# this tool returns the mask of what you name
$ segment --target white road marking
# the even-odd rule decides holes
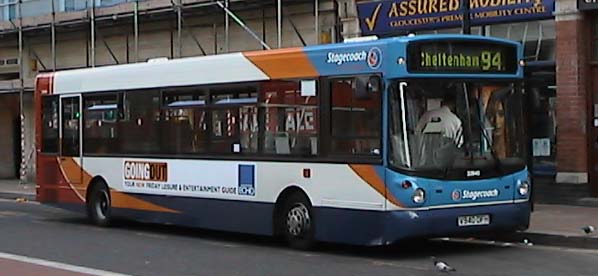
[[[426,267],[418,266],[403,264],[396,262],[381,261],[371,260],[372,265],[383,266],[388,266],[400,268],[415,270],[424,271],[433,271],[434,269]]]
[[[237,245],[228,243],[219,242],[207,241],[202,241],[202,242],[209,245],[225,247],[230,248],[238,248],[241,246]]]
[[[0,258],[6,259],[32,264],[63,270],[79,273],[100,276],[128,276],[130,275],[117,273],[101,270],[67,264],[35,258],[7,253],[0,252]]]

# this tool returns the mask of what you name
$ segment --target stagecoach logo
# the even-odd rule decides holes
[[[458,201],[462,199],[471,199],[472,201],[476,201],[477,199],[490,198],[498,197],[499,195],[499,190],[497,189],[492,189],[490,190],[473,190],[475,191],[467,190],[454,190],[451,195],[451,196],[454,201]]]
[[[380,49],[376,47],[374,47],[367,51],[346,52],[342,53],[329,52],[327,55],[327,59],[326,63],[331,64],[335,64],[339,66],[347,63],[351,63],[366,62],[368,66],[372,69],[378,69],[382,62],[382,53]]]
[[[125,180],[151,181],[156,182],[168,182],[167,163],[144,162],[134,161],[125,161],[124,166],[124,176]]]
[[[378,69],[380,66],[382,62],[382,54],[380,49],[376,47],[373,47],[368,53],[367,61],[368,65],[371,69]]]
[[[461,199],[461,191],[459,190],[454,190],[451,195],[452,199],[455,201],[457,201]]]

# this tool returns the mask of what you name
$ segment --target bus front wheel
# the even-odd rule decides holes
[[[284,234],[285,238],[291,247],[304,250],[312,248],[315,243],[314,235],[315,231],[315,224],[312,211],[312,207],[308,199],[302,193],[293,193],[285,202],[283,211],[280,219],[281,229]]]
[[[109,191],[106,184],[101,182],[93,186],[88,196],[87,201],[88,216],[91,222],[99,226],[105,227],[109,225],[111,220],[111,199]]]

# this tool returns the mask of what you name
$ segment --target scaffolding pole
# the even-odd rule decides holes
[[[314,21],[315,25],[315,34],[316,38],[315,40],[316,44],[320,44],[319,23],[319,0],[315,0],[315,4],[314,2],[315,8],[315,17]]]
[[[23,45],[23,29],[22,6],[22,0],[18,0],[17,5],[18,14],[19,18],[18,35],[19,66],[19,81],[20,85],[19,94],[19,107],[20,129],[21,133],[20,134],[21,159],[20,162],[20,184],[25,184],[26,180],[26,160],[25,135],[25,126],[24,103],[24,78]]]
[[[230,30],[230,25],[229,8],[229,0],[225,0],[224,4],[225,18],[225,51],[227,54],[230,50],[229,34]]]
[[[277,0],[277,46],[278,48],[282,48],[282,5],[281,1],[283,0]]]
[[[238,17],[230,10],[220,1],[217,1],[216,4],[220,6],[237,24],[247,32],[255,39],[265,48],[269,50],[272,48],[267,44],[254,32]]]
[[[139,62],[139,26],[138,22],[139,12],[138,0],[135,0],[134,5],[134,56],[134,62]]]
[[[94,0],[90,0],[91,4],[90,15],[90,27],[91,53],[91,58],[90,56],[91,62],[91,67],[95,67],[96,59],[95,61],[96,56],[95,37],[95,2]]]
[[[177,0],[176,6],[177,18],[177,57],[180,58],[182,57],[182,4],[181,0]]]
[[[51,5],[52,11],[51,16],[52,14],[51,29],[51,47],[52,65],[52,69],[54,73],[56,70],[56,33],[55,18],[56,20],[55,11],[55,4],[54,0],[51,0]]]

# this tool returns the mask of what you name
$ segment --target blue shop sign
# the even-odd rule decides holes
[[[375,35],[431,29],[452,28],[461,26],[462,16],[460,0],[383,0],[381,1],[362,1],[357,3],[361,29],[363,35]],[[555,0],[470,0],[470,13],[472,25],[485,25],[510,22],[518,22],[553,18]]]

